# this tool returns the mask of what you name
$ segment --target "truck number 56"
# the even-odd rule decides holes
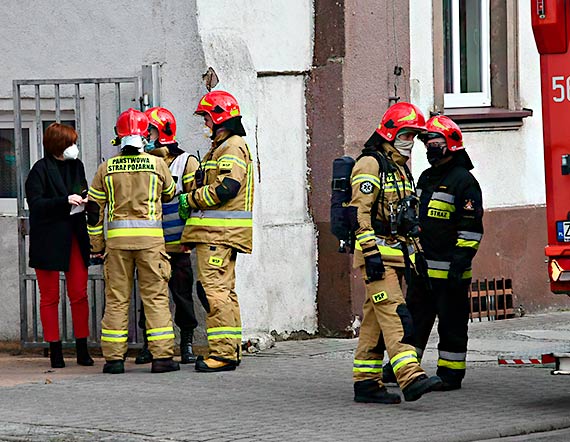
[[[552,89],[555,93],[553,95],[553,101],[558,103],[562,102],[566,100],[570,101],[570,77],[558,76],[552,76]]]

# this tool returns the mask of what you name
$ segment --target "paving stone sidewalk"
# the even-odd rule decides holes
[[[128,374],[113,376],[90,372],[67,378],[54,378],[49,385],[39,381],[0,388],[0,441],[195,441],[210,442],[233,441],[386,441],[426,442],[435,441],[476,441],[543,431],[570,428],[570,377],[551,376],[548,369],[532,367],[513,368],[497,366],[497,355],[533,353],[541,349],[570,347],[570,311],[493,322],[472,324],[468,375],[462,390],[445,393],[432,393],[415,402],[396,405],[355,404],[352,400],[352,355],[357,340],[321,339],[277,343],[275,347],[257,355],[247,357],[237,371],[217,374],[196,373],[191,366],[184,366],[180,372],[155,375],[149,373],[149,368],[128,364]],[[424,362],[429,373],[435,370],[436,340],[433,335]],[[41,357],[36,363],[45,368],[48,362]],[[3,364],[0,368],[0,377],[10,368]],[[97,361],[99,370],[103,362]]]

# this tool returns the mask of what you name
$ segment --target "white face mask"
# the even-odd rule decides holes
[[[63,152],[63,156],[64,160],[75,160],[78,158],[79,150],[76,144],[74,144],[66,148]]]

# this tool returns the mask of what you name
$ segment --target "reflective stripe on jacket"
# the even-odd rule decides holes
[[[239,136],[233,135],[219,144],[215,144],[206,155],[202,163],[205,174],[203,186],[199,188],[192,178],[192,191],[188,195],[188,201],[193,209],[191,216],[186,222],[181,241],[183,243],[192,243],[219,244],[229,246],[245,253],[252,253],[252,229],[253,221],[252,217],[254,185],[253,174],[253,166],[250,152],[244,140]],[[239,183],[239,188],[235,197],[225,201],[219,198],[225,187],[223,180],[228,177],[234,183]]]
[[[166,163],[162,159],[145,153],[135,155],[120,155],[109,159],[99,166],[89,190],[89,197],[91,217],[98,217],[97,223],[90,223],[89,229],[92,251],[101,252],[105,247],[126,250],[140,250],[164,244],[162,225],[162,202],[171,200],[175,192],[175,184]],[[103,227],[105,208],[107,208],[107,241],[103,235]],[[93,213],[96,206],[97,214]]]
[[[357,208],[357,219],[358,223],[354,256],[354,267],[364,266],[364,257],[380,252],[384,263],[397,267],[404,267],[405,265],[401,242],[406,244],[410,252],[410,259],[414,259],[415,247],[406,238],[375,232],[373,225],[383,225],[389,231],[390,211],[396,211],[400,199],[413,193],[413,187],[404,170],[405,159],[389,143],[385,143],[381,146],[387,154],[386,156],[392,158],[391,164],[395,168],[395,172],[381,171],[378,161],[374,157],[367,155],[363,156],[356,162],[351,176],[352,198],[350,205]],[[378,197],[378,208],[374,221],[372,212],[373,206]]]
[[[421,226],[420,243],[428,262],[428,272],[430,277],[446,279],[450,268],[463,272],[463,279],[471,278],[471,262],[477,251],[483,236],[483,217],[482,194],[479,184],[469,170],[473,166],[466,154],[460,151],[453,154],[452,160],[442,165],[425,170],[419,178],[417,187],[420,200],[420,222]]]

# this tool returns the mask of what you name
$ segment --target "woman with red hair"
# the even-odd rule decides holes
[[[77,133],[72,127],[57,123],[53,123],[46,129],[43,141],[45,156],[34,164],[25,183],[26,196],[30,212],[29,218],[30,224],[29,264],[36,272],[40,294],[40,314],[43,330],[44,340],[49,342],[51,368],[61,368],[65,366],[59,329],[59,277],[61,271],[65,272],[68,295],[70,302],[76,345],[78,365],[92,366],[95,361],[89,356],[87,345],[89,308],[87,294],[87,285],[90,250],[84,207],[87,200],[86,195],[88,186],[83,164],[78,158]]]

